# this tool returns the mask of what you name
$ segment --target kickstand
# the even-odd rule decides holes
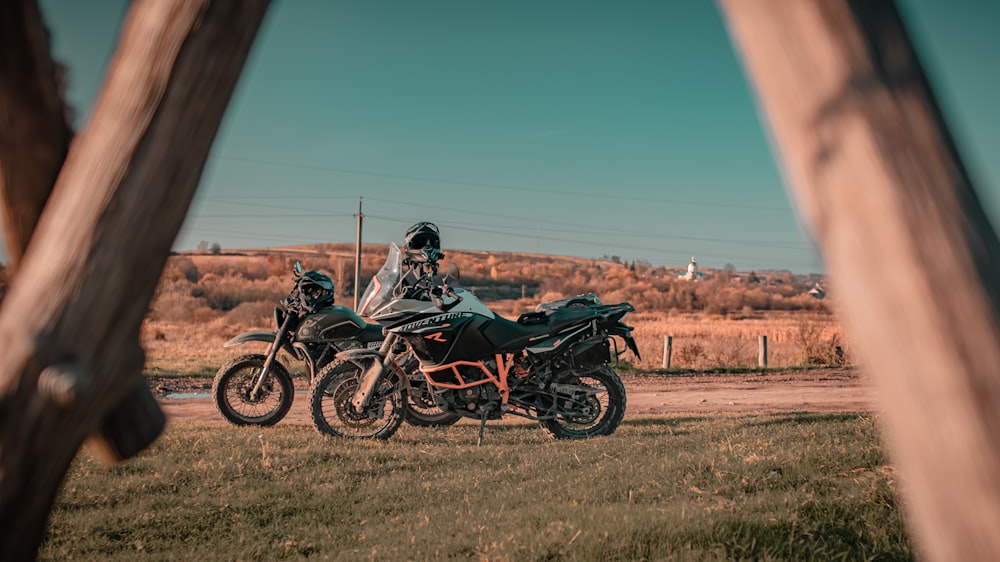
[[[489,407],[484,407],[482,411],[481,423],[480,424],[478,437],[477,446],[481,446],[483,441],[484,431],[488,415],[492,411]]]

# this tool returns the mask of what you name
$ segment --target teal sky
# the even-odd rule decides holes
[[[757,115],[748,86],[715,4],[709,0],[663,1],[364,1],[276,0],[259,35],[217,139],[196,200],[174,248],[193,249],[201,239],[228,248],[270,247],[305,243],[354,241],[359,197],[363,197],[364,242],[398,241],[406,227],[419,220],[433,220],[442,228],[444,249],[516,251],[648,261],[655,265],[684,266],[693,254],[704,266],[820,272],[823,264],[793,213]],[[900,6],[978,190],[996,224],[1000,224],[1000,38],[1000,3],[995,0],[900,0]],[[54,55],[70,68],[70,99],[82,128],[99,87],[128,3],[121,0],[41,0],[43,13],[52,30]]]

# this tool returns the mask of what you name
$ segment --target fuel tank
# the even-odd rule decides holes
[[[376,337],[381,338],[381,327],[376,325],[369,325],[351,309],[339,305],[335,305],[310,314],[302,319],[296,333],[296,340],[305,343],[335,340],[354,339],[368,340]]]

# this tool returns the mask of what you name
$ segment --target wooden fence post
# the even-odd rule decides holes
[[[767,337],[766,335],[759,335],[758,338],[758,359],[757,363],[759,368],[767,368],[768,364]]]
[[[664,344],[662,362],[662,368],[669,369],[671,365],[672,351],[672,336],[664,336]]]

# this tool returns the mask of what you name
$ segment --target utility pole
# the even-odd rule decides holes
[[[359,197],[359,207],[358,212],[355,216],[357,217],[356,255],[355,279],[354,288],[354,309],[357,313],[359,305],[359,293],[361,269],[362,228],[362,224],[364,216],[362,212],[362,207],[363,197]]]

